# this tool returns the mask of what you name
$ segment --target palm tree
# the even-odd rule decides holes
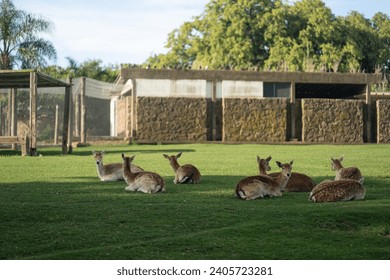
[[[39,37],[39,34],[50,32],[52,28],[53,24],[43,18],[26,12],[22,10],[17,9],[10,0],[1,0],[0,5],[0,69],[5,69],[10,70],[15,68],[28,69],[47,66],[48,60],[56,60],[56,50],[51,42]]]

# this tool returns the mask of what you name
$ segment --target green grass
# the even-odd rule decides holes
[[[41,157],[21,157],[10,151],[0,151],[0,259],[318,259],[390,259],[390,145],[249,145],[185,144],[180,145],[120,145],[80,148],[75,149],[73,155],[60,155],[60,148],[40,148]],[[243,177],[257,174],[256,154],[263,157],[272,155],[272,171],[277,170],[275,160],[286,162],[294,159],[294,171],[307,173],[317,182],[327,178],[334,178],[334,172],[330,170],[330,157],[345,155],[344,166],[358,165],[365,177],[366,199],[362,201],[316,204],[307,201],[308,193],[285,193],[283,197],[244,201],[234,198],[234,185]],[[167,193],[151,195],[139,193],[125,193],[125,182],[102,182],[98,180],[94,161],[91,154],[92,149],[106,149],[105,163],[120,162],[122,151],[127,155],[137,154],[134,163],[148,170],[160,173],[166,181]],[[174,154],[183,151],[180,163],[192,163],[199,168],[203,176],[201,185],[173,185],[174,174],[162,153]]]

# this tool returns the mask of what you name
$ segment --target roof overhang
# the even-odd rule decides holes
[[[35,70],[0,70],[0,88],[6,89],[11,88],[30,88],[30,79],[31,73],[35,72],[37,75],[37,87],[41,88],[50,87],[70,87],[71,84],[42,73]]]

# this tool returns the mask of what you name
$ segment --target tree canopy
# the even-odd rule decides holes
[[[40,34],[50,32],[53,26],[51,22],[41,17],[30,14],[22,10],[17,9],[11,0],[1,0],[0,5],[0,69],[13,69],[17,67],[22,69],[35,68],[47,65],[48,60],[56,59],[56,51],[51,42],[39,36]]]
[[[280,0],[211,0],[205,7],[204,11],[200,16],[194,17],[192,21],[186,22],[169,34],[166,45],[168,53],[155,55],[148,58],[147,63],[154,67],[185,67],[217,69],[255,69],[289,71],[374,72],[390,66],[390,20],[388,15],[379,12],[370,19],[365,18],[362,14],[352,10],[347,16],[335,16],[322,0],[303,0],[290,4],[286,1]]]

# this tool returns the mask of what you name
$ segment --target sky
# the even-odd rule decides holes
[[[152,55],[168,52],[165,46],[169,33],[187,21],[192,21],[193,17],[198,16],[204,11],[205,5],[211,0],[77,0],[12,0],[17,8],[33,14],[39,15],[53,22],[54,28],[50,34],[45,34],[44,37],[53,43],[57,51],[57,60],[51,64],[68,67],[68,61],[65,57],[70,57],[80,63],[92,59],[100,59],[103,66],[118,65],[122,63],[140,64]],[[366,18],[370,18],[377,12],[382,12],[390,16],[390,5],[389,0],[322,0],[336,16],[346,16],[353,10],[362,13]]]

